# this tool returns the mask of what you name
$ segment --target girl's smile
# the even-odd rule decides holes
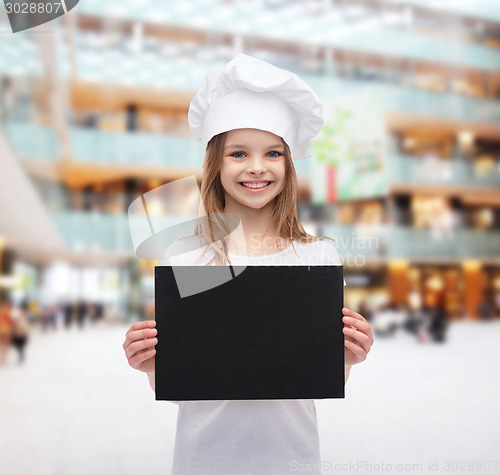
[[[243,182],[240,182],[240,185],[247,191],[251,193],[259,193],[264,191],[268,189],[274,182],[270,181],[247,181]]]

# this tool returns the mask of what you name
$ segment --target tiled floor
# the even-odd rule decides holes
[[[320,432],[323,473],[472,473],[494,473],[494,461],[499,459],[500,424],[498,363],[500,359],[500,323],[480,323],[463,322],[451,325],[447,343],[422,345],[406,334],[401,333],[390,339],[377,338],[368,359],[362,364],[354,367],[346,387],[346,399],[316,401]],[[156,402],[145,375],[132,370],[127,364],[121,347],[126,327],[117,326],[32,334],[25,366],[17,366],[13,352],[6,366],[0,369],[0,473],[7,475],[106,475],[169,474],[172,462],[177,406],[166,402]],[[310,473],[315,467],[296,467],[295,473]],[[459,462],[477,462],[473,469]],[[448,466],[446,461],[459,463]],[[409,466],[398,467],[398,462]]]

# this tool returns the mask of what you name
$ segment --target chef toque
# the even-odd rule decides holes
[[[205,157],[206,147],[210,139],[220,133],[239,128],[253,128],[268,131],[283,138],[290,148],[293,159],[310,157],[308,142],[320,132],[323,124],[323,107],[317,96],[310,86],[295,74],[254,57],[243,54],[239,54],[220,69],[206,77],[201,87],[191,101],[188,113],[189,128],[193,136],[202,139],[202,152]]]

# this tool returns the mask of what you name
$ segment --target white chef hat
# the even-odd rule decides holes
[[[244,54],[239,54],[220,69],[206,77],[203,84],[191,101],[188,113],[188,120],[191,133],[194,137],[202,139],[202,152],[204,156],[209,139],[220,133],[239,128],[253,128],[268,131],[283,138],[291,150],[293,160],[310,156],[308,142],[320,132],[323,124],[323,106],[311,87],[295,74],[266,62]]]

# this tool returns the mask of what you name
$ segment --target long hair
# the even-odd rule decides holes
[[[215,252],[215,256],[205,265],[231,265],[227,252],[227,237],[230,233],[231,227],[226,219],[220,219],[225,207],[225,192],[220,177],[220,171],[223,159],[224,148],[227,132],[215,136],[208,142],[203,167],[201,189],[201,199],[207,216],[198,218],[195,229],[194,234],[205,238],[208,243],[203,254],[211,247]],[[285,168],[284,184],[282,190],[274,199],[272,215],[270,224],[276,224],[277,231],[280,238],[291,239],[293,249],[297,255],[293,240],[310,243],[325,238],[335,242],[332,238],[323,236],[317,237],[311,235],[306,232],[299,220],[297,209],[297,178],[295,168],[293,164],[290,150],[285,141],[281,139],[284,146]],[[280,247],[279,239],[276,247]]]

